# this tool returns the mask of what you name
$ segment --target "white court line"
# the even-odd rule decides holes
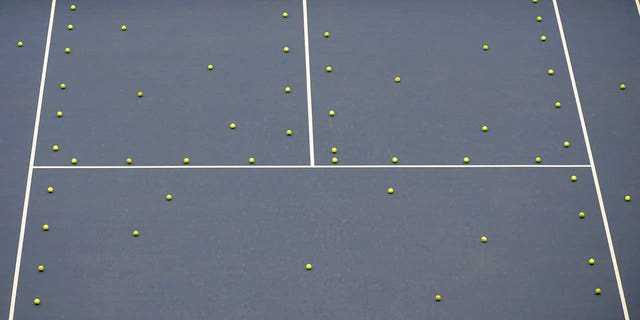
[[[585,143],[595,187],[601,213],[613,266],[618,288],[623,311],[625,320],[630,320],[629,314],[623,288],[613,244],[603,199],[599,183],[598,177],[589,139],[585,121],[579,96],[571,61],[558,7],[557,0],[553,0],[554,7],[563,47],[572,87],[577,107]]]
[[[308,23],[307,4],[307,0],[302,0],[303,10],[304,43],[305,47],[305,56],[306,78],[307,109],[308,115],[308,125],[310,166],[315,166],[315,161],[313,120],[312,107],[311,84],[310,64],[309,41]]]
[[[589,168],[589,165],[483,165],[461,164],[459,165],[313,165],[238,165],[172,165],[164,166],[160,165],[156,166],[137,166],[133,165],[121,166],[35,166],[34,169],[55,169],[78,170],[84,170],[89,169],[93,170],[108,169],[384,169],[388,168],[397,169],[420,168],[450,169],[461,168],[469,169],[478,168]]]
[[[9,320],[14,320],[15,307],[21,262],[25,232],[30,195],[34,166],[39,127],[46,76],[53,24],[55,12],[56,0],[52,0],[51,5],[50,15],[44,54],[40,85],[38,97],[35,121],[32,142],[30,157],[29,168],[27,178],[25,195],[24,199],[21,224],[16,259],[11,298],[9,313]]]

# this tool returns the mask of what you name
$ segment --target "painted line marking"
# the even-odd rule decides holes
[[[17,292],[23,247],[31,188],[38,136],[41,112],[46,79],[46,75],[48,63],[55,10],[56,0],[52,0],[45,48],[37,106],[35,120],[27,179],[20,230],[15,267],[8,320],[13,320],[14,318]]]
[[[572,87],[577,107],[588,156],[597,196],[601,213],[613,266],[621,302],[625,320],[630,320],[626,301],[624,293],[620,274],[615,253],[605,208],[592,151],[580,100],[574,74],[568,48],[558,7],[557,0],[553,0],[554,8],[563,47]]]
[[[304,43],[305,49],[306,84],[307,103],[308,123],[309,148],[310,166],[315,166],[314,136],[313,123],[312,103],[311,84],[309,42],[308,20],[307,7],[307,0],[302,0],[303,10]]]
[[[315,166],[307,165],[199,165],[168,165],[164,166],[160,165],[143,166],[145,165],[111,166],[35,166],[34,169],[43,170],[47,169],[56,170],[62,169],[67,170],[89,170],[112,169],[129,169],[133,170],[138,169],[398,169],[421,168],[444,169],[450,169],[465,168],[469,169],[486,168],[590,168],[590,165],[483,165],[461,164],[459,165],[313,165]]]

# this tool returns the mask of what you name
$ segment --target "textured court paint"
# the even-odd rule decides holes
[[[6,319],[9,312],[17,246],[19,237],[20,223],[29,163],[29,155],[38,95],[38,85],[40,79],[50,6],[50,0],[27,1],[17,0],[0,1],[0,56],[0,74],[3,78],[0,82],[0,95],[2,99],[0,103],[0,149],[3,155],[0,164],[0,319]],[[22,48],[17,47],[18,40],[24,43]]]
[[[183,157],[189,157],[192,165],[205,164],[247,164],[249,157],[255,157],[257,164],[309,164],[302,7],[300,0],[289,0],[280,2],[244,0],[228,2],[197,0],[186,6],[175,0],[158,2],[114,0],[87,3],[72,13],[65,6],[64,13],[72,16],[76,28],[72,31],[65,30],[69,19],[56,20],[49,70],[51,75],[47,80],[49,91],[45,100],[36,164],[67,164],[75,156],[80,164],[109,165],[125,164],[125,158],[132,157],[134,164],[159,165],[182,164]],[[69,84],[66,90],[54,90],[62,80]],[[65,116],[59,120],[54,114],[61,107]],[[55,143],[61,147],[56,154],[50,150]],[[229,130],[229,122],[237,123],[237,129]],[[291,86],[293,92],[285,94],[284,86]],[[290,14],[286,20],[280,16],[284,10]],[[281,48],[286,45],[292,50],[284,54]],[[72,46],[72,53],[67,55],[63,49]],[[135,96],[138,90],[145,92],[142,98]],[[125,33],[119,29],[124,23],[128,28]],[[292,137],[285,134],[287,129],[293,130]],[[213,71],[206,70],[209,64],[215,65]]]
[[[535,164],[535,157],[540,156],[545,164],[588,163],[587,156],[561,44],[558,33],[551,1],[483,1],[415,0],[405,1],[328,0],[309,2],[311,65],[313,82],[316,164],[331,164],[331,146],[338,146],[340,164],[390,164],[392,156],[398,156],[401,164],[461,164],[463,157],[469,156],[474,164]],[[561,143],[566,140],[572,141],[571,148],[564,148]],[[328,73],[323,70],[326,65],[333,65],[333,72]],[[540,23],[535,18],[539,15],[549,18]],[[547,76],[548,68],[556,69],[555,75]],[[331,31],[331,38],[323,38],[324,31]],[[555,101],[561,101],[563,108],[554,108]],[[337,111],[335,117],[327,116],[330,109]],[[545,33],[548,39],[545,43],[538,40]],[[488,125],[489,132],[481,132],[482,125]],[[484,43],[491,47],[488,51],[481,50]],[[396,75],[401,77],[401,83],[393,82]]]
[[[47,260],[46,273],[25,272],[21,277],[16,319],[37,319],[47,315],[62,319],[113,319],[127,317],[134,319],[392,319],[606,319],[621,319],[615,281],[610,262],[589,168],[557,169],[500,169],[474,170],[459,169],[265,170],[170,170],[144,171],[36,170],[23,261],[26,267]],[[37,309],[30,303],[36,293],[47,300]],[[54,195],[43,192],[52,181],[57,186]],[[592,294],[595,282],[604,290],[600,297]],[[585,259],[593,255],[599,259],[595,266],[589,266]],[[566,177],[576,173],[582,179],[572,184]],[[46,222],[52,226],[46,234],[38,228]],[[444,297],[440,304],[432,301],[436,292]],[[580,210],[587,212],[585,220],[576,216]],[[390,185],[396,190],[392,196],[385,193]],[[140,230],[139,238],[130,236],[133,229]],[[486,245],[479,242],[482,235],[489,236]],[[172,193],[173,201],[163,200],[166,193]],[[314,266],[311,272],[304,268],[308,262]]]
[[[588,125],[593,155],[596,160],[603,199],[606,204],[608,219],[625,293],[630,319],[638,318],[640,311],[640,250],[638,207],[633,201],[628,203],[623,200],[625,195],[640,195],[640,151],[637,147],[640,143],[640,117],[637,109],[640,104],[640,78],[638,58],[640,54],[639,19],[633,4],[627,1],[609,1],[605,3],[598,1],[559,1],[565,32],[570,49],[576,79],[580,92],[585,119]],[[619,90],[619,83],[626,83],[627,90]]]

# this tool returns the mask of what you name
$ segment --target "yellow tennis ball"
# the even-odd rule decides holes
[[[561,106],[561,104],[559,101],[555,103],[555,107],[558,108],[562,107]]]
[[[620,84],[620,90],[625,90],[626,89],[626,85],[624,84]]]
[[[287,53],[290,51],[289,47],[285,46],[283,49],[284,52]]]
[[[464,157],[463,160],[464,163],[469,163],[470,162],[470,158],[468,157]]]
[[[548,75],[553,75],[554,74],[554,70],[553,69],[549,69],[548,71]]]
[[[328,38],[329,36],[330,38],[330,34],[327,30],[327,32],[324,32],[324,37]]]
[[[70,8],[70,10],[74,11],[75,9],[76,11],[76,5],[71,5]]]
[[[40,305],[41,301],[39,298],[35,298],[33,301],[34,305]]]
[[[255,162],[255,158],[254,157],[250,157],[249,159],[249,163],[252,164],[256,163]]]
[[[67,47],[66,49],[65,47],[65,53],[70,53],[71,51],[71,49]]]
[[[56,113],[57,117],[62,117],[63,116],[63,112],[61,111],[59,111]]]
[[[331,150],[332,153],[334,154],[338,152],[338,149],[336,147],[332,147]]]
[[[207,66],[208,70],[213,70],[214,68],[214,66],[210,64],[210,65]]]
[[[570,142],[568,141],[564,141],[563,146],[566,148],[570,147]]]
[[[594,265],[596,261],[595,260],[594,258],[590,258],[588,261],[588,262],[590,265]]]
[[[631,200],[631,196],[630,195],[626,195],[624,199],[625,199],[626,202],[630,202]]]
[[[334,110],[330,110],[329,112],[329,116],[331,117],[335,116],[335,111]]]
[[[66,90],[66,85],[67,84],[64,83],[60,84],[60,89],[64,90],[65,88]]]
[[[547,37],[544,35],[543,34],[540,38],[540,40],[544,42],[545,41],[547,40]]]
[[[286,130],[286,135],[291,136],[292,134],[292,130],[288,129],[290,130]]]
[[[58,151],[59,149],[60,148],[56,145],[52,146],[52,148],[53,151]]]
[[[395,82],[398,83],[402,80],[401,79],[399,76],[396,76],[394,79]]]
[[[23,47],[24,43],[23,45],[23,42],[20,41],[17,43],[18,47]]]
[[[536,21],[538,22],[540,22],[544,19],[540,16],[537,16]]]
[[[71,24],[70,23],[67,27],[68,30],[73,30],[74,28],[75,27]]]
[[[391,163],[396,163],[400,160],[396,157],[392,157],[391,161],[393,162]]]
[[[282,15],[283,18],[287,18],[288,17],[288,13],[287,12],[283,12]]]
[[[122,25],[121,29],[122,31],[126,31],[127,30],[127,26],[126,25]]]
[[[46,224],[42,226],[43,231],[48,231],[49,230],[49,226]]]
[[[42,265],[39,265],[37,268],[39,272],[43,272],[45,269],[46,268]]]
[[[165,198],[167,201],[171,201],[173,198],[171,194],[167,194]]]
[[[571,175],[571,181],[575,182],[576,180],[577,182],[577,176],[573,175],[572,177]]]
[[[142,91],[138,91],[137,94],[138,97],[143,97],[143,92]]]
[[[395,188],[388,188],[387,192],[389,193],[387,194],[393,194],[395,192],[394,189]]]
[[[482,46],[484,47],[482,47],[484,51],[485,51],[489,50],[489,46],[486,44],[484,45]]]
[[[291,89],[288,85],[286,88],[285,86],[285,91],[286,93],[290,93],[291,91]]]
[[[486,243],[488,240],[486,236],[482,236],[481,238],[481,242],[484,243]]]
[[[54,192],[54,188],[50,186],[50,187],[47,188],[47,192],[49,193],[53,193]]]
[[[231,129],[235,129],[236,128],[236,124],[232,122],[232,123],[229,124],[229,128]]]
[[[307,269],[305,270],[312,270],[312,268],[313,268],[311,264],[306,264],[305,268]]]
[[[595,290],[595,294],[598,295],[600,295],[602,290],[600,288],[596,288]]]
[[[139,231],[138,230],[134,230],[132,233],[132,234],[134,237],[138,237],[139,235]]]
[[[579,212],[579,216],[581,219],[585,217],[585,213],[583,212]]]
[[[541,163],[542,161],[541,157],[536,157],[535,160],[536,163]]]
[[[331,72],[332,71],[332,67],[331,66],[327,66],[325,70],[327,71],[325,72]]]
[[[331,161],[333,161],[331,162],[335,164],[338,163],[338,158],[337,157],[333,157]]]
[[[441,301],[441,296],[440,295],[436,295],[435,297],[435,301]]]
[[[127,158],[126,161],[127,164],[132,164],[132,158]]]
[[[76,163],[77,165],[78,161],[76,158],[72,158],[71,161],[71,163],[75,165]]]

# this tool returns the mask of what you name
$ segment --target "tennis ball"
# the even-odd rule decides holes
[[[53,147],[52,145],[52,150],[54,151],[58,151],[59,149],[58,145],[54,145]]]
[[[288,13],[287,12],[283,12],[282,15],[283,18],[287,18],[288,17]]]
[[[332,147],[331,150],[332,153],[334,154],[338,152],[338,149],[336,147]]]
[[[70,10],[74,11],[75,9],[76,11],[76,5],[71,5],[70,8]]]
[[[41,301],[39,298],[35,298],[33,301],[34,305],[40,305]]]
[[[391,161],[393,162],[391,163],[398,163],[399,159],[396,157],[392,157]]]
[[[288,129],[290,130],[286,130],[286,134],[287,136],[291,136],[292,134],[292,130]]]
[[[64,83],[60,84],[60,89],[64,90],[65,88],[66,90],[66,85],[67,84]]]
[[[555,105],[556,108],[560,108],[561,107],[561,103],[560,102],[556,102]]]
[[[441,296],[440,295],[436,295],[435,297],[435,301],[441,301]]]
[[[330,110],[329,112],[329,116],[331,117],[335,116],[335,111],[334,110]]]
[[[595,259],[594,258],[590,258],[588,261],[588,262],[590,265],[594,265],[595,263]]]
[[[285,46],[283,49],[284,52],[287,53],[290,51],[289,47]]]
[[[171,194],[167,194],[165,198],[167,201],[171,201],[172,199],[172,195]]]
[[[324,32],[324,37],[328,38],[329,36],[330,38],[330,33],[328,32]]]
[[[67,54],[71,52],[71,49],[67,47],[66,49],[65,47],[65,53],[67,53]]]
[[[68,30],[73,30],[74,28],[75,27],[71,24],[70,23],[67,27]]]
[[[43,272],[45,269],[46,268],[42,265],[39,265],[37,268],[39,272]]]
[[[601,289],[600,288],[596,288],[595,290],[595,294],[598,295],[602,294],[601,293]]]
[[[624,84],[620,84],[620,90],[625,90],[626,89],[626,85]]]
[[[189,164],[190,160],[188,157],[186,157],[183,159],[183,163],[185,164]]]
[[[486,236],[482,236],[481,238],[481,242],[484,243],[486,243],[488,240]]]
[[[286,93],[290,93],[291,91],[291,89],[288,85],[286,88],[285,86],[285,91]]]
[[[585,217],[585,213],[583,212],[579,212],[579,216],[581,219]]]
[[[210,64],[210,66],[209,64],[207,68],[209,69],[207,70],[213,70],[214,68],[214,66]]]
[[[63,112],[61,111],[59,111],[56,113],[57,117],[62,117],[63,116]]]
[[[42,226],[43,231],[48,231],[49,230],[49,226],[46,224]]]
[[[126,161],[127,164],[132,164],[132,158],[127,158]]]
[[[536,157],[535,160],[536,163],[541,163],[542,160],[541,157]]]
[[[541,22],[543,20],[541,16],[537,16],[536,20],[537,22]]]
[[[469,163],[470,162],[470,158],[468,157],[464,157],[463,160],[464,163]]]
[[[138,91],[137,94],[138,97],[143,97],[143,92],[142,91]]]
[[[543,34],[540,38],[540,40],[544,42],[545,41],[547,40],[547,37],[544,35]]]
[[[138,237],[139,235],[139,231],[138,230],[134,230],[132,233],[132,234],[134,237]]]
[[[54,188],[50,186],[50,187],[47,188],[47,192],[49,193],[53,193],[54,192]]]
[[[338,162],[338,158],[337,157],[333,157],[331,161],[333,162],[331,163],[337,164]]]
[[[394,189],[392,188],[388,188],[387,192],[389,193],[387,194],[393,194],[394,193]]]
[[[484,45],[482,46],[484,47],[482,47],[484,51],[485,51],[489,50],[489,46],[486,44]]]
[[[306,264],[305,268],[307,269],[305,270],[312,270],[312,265],[310,264]]]
[[[483,132],[487,132],[488,130],[488,126],[484,125],[486,126],[482,126],[482,128],[481,128]]]
[[[325,70],[327,71],[325,72],[331,72],[332,71],[332,67],[331,66],[327,66]]]
[[[399,76],[396,76],[394,79],[395,82],[398,83],[402,80],[401,79]]]
[[[72,158],[71,161],[72,164],[77,164],[78,160],[76,158]]]
[[[577,176],[573,175],[572,177],[571,175],[571,181],[575,182],[576,180],[577,182]]]
[[[548,71],[548,75],[553,75],[554,74],[554,70],[553,69],[549,69]]]
[[[631,200],[631,196],[630,195],[626,195],[624,199],[625,199],[626,202],[630,202]]]
[[[235,129],[236,128],[236,124],[232,122],[232,123],[229,124],[229,128],[231,129]]]
[[[566,148],[570,147],[570,142],[568,141],[564,141],[563,146]]]
[[[256,163],[255,162],[255,158],[251,157],[249,159],[249,163],[252,164]]]
[[[121,29],[122,31],[126,31],[127,30],[127,26],[126,25],[122,25]]]
[[[23,47],[24,43],[23,45],[23,42],[19,41],[17,44],[18,47]]]

